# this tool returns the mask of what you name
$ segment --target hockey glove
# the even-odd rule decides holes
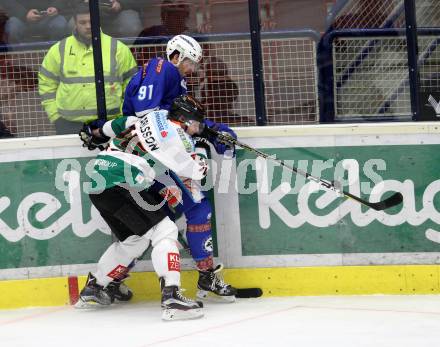
[[[102,128],[99,128],[99,136],[96,136],[93,131],[93,129],[90,125],[84,124],[82,129],[80,130],[79,134],[80,138],[83,143],[82,147],[86,147],[90,150],[94,150],[98,148],[101,150],[105,150],[104,144],[108,142],[110,138],[106,136],[102,133]]]
[[[86,124],[92,129],[97,129],[102,128],[107,121],[108,120],[102,119],[97,119],[91,122]]]
[[[208,140],[212,143],[215,149],[218,154],[224,154],[227,150],[232,151],[232,156],[235,156],[235,147],[233,144],[221,142],[214,136],[208,136]],[[232,137],[232,138],[237,139],[237,136],[234,131],[225,124],[221,123],[217,123],[208,119],[204,120],[206,126],[218,132],[226,133]]]

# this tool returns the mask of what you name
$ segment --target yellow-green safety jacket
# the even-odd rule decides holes
[[[58,42],[50,48],[42,63],[39,73],[39,93],[42,100],[42,104],[51,122],[61,117],[69,121],[82,122],[89,122],[97,119],[97,110],[93,55],[93,49],[91,45],[87,46],[72,35]],[[121,42],[101,32],[102,56],[104,75],[107,115],[109,119],[114,118],[120,115],[125,89],[130,79],[137,72],[137,64],[129,48]]]

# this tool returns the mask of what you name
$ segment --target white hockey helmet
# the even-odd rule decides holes
[[[200,45],[196,40],[189,36],[185,35],[176,35],[172,39],[168,41],[166,50],[167,57],[169,61],[171,54],[175,51],[179,52],[179,59],[176,65],[177,66],[186,58],[197,64],[201,62],[202,56],[202,49]]]

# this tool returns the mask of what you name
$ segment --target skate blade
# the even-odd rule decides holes
[[[84,301],[83,299],[79,298],[79,299],[75,305],[74,306],[75,309],[101,309],[109,307],[111,305],[103,305],[93,301]]]
[[[183,320],[197,319],[203,317],[204,314],[202,309],[198,308],[200,309],[181,310],[175,309],[164,309],[162,313],[162,320],[166,321]]]
[[[196,296],[200,299],[204,301],[214,302],[221,303],[233,303],[236,301],[236,297],[234,295],[228,296],[224,296],[218,295],[212,292],[202,290],[198,290]]]

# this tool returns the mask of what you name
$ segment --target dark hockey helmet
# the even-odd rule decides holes
[[[193,120],[197,121],[201,123],[203,122],[205,115],[205,110],[203,106],[196,99],[189,95],[181,95],[174,99],[169,112],[168,118],[182,122],[185,122]]]

